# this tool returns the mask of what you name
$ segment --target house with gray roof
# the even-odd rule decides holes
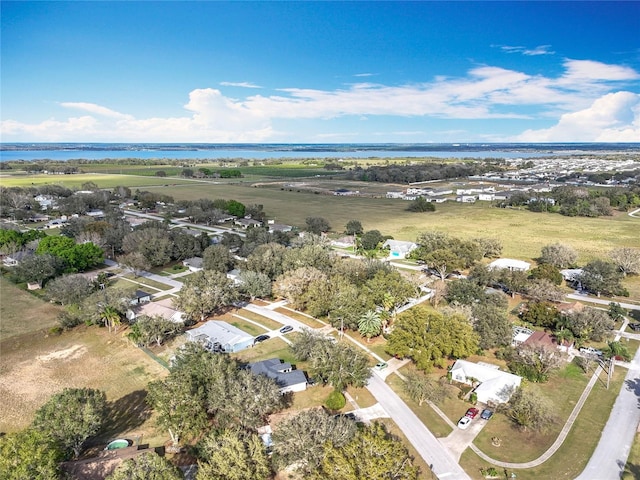
[[[381,247],[389,249],[389,257],[393,259],[404,259],[412,251],[418,247],[417,243],[406,241],[390,240],[386,240]]]
[[[203,259],[200,257],[192,257],[183,261],[183,265],[189,268],[190,271],[195,272],[202,270],[203,270]]]
[[[298,392],[306,390],[307,383],[307,379],[303,371],[293,369],[292,365],[277,358],[273,358],[262,361],[249,364],[248,367],[254,375],[264,375],[275,380],[279,386],[281,393]]]

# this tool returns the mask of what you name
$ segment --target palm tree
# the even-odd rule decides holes
[[[629,361],[631,356],[628,350],[627,346],[618,341],[612,341],[608,342],[608,346],[604,353],[607,358],[611,358],[620,357],[625,361]]]
[[[101,318],[109,329],[109,332],[111,332],[111,328],[114,327],[117,334],[117,327],[121,324],[121,320],[120,313],[113,307],[107,304],[102,310],[100,314]]]
[[[369,343],[371,337],[379,335],[381,331],[382,327],[382,320],[380,315],[377,311],[369,310],[363,314],[360,318],[358,322],[358,327],[360,334],[367,338],[367,342]]]
[[[555,332],[554,335],[559,345],[561,345],[566,341],[569,345],[571,342],[574,338],[573,334],[570,330],[562,328],[562,329]]]

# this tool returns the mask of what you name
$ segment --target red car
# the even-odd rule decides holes
[[[475,408],[469,408],[466,413],[465,416],[470,418],[473,419],[479,414],[479,409]]]

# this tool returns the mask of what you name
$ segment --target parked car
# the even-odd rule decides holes
[[[640,329],[640,323],[632,323],[628,324],[628,326],[629,328],[635,331],[639,331]]]
[[[293,327],[289,325],[285,325],[287,326],[283,326],[279,331],[283,334],[287,333],[293,330]]]
[[[271,337],[268,335],[261,335],[257,337],[256,337],[254,341],[254,344],[262,342],[269,339]]]
[[[471,418],[467,416],[463,416],[459,421],[457,425],[460,429],[464,429],[463,430],[467,428],[471,422]]]
[[[592,356],[602,356],[603,354],[604,353],[600,350],[596,349],[592,347],[583,347],[579,349],[581,353]]]
[[[382,370],[388,367],[388,364],[385,362],[378,362],[377,364],[376,362],[375,368],[379,370]]]
[[[481,418],[485,420],[489,420],[493,415],[493,411],[492,411],[488,409],[484,409],[481,414]]]
[[[480,413],[479,409],[472,407],[473,408],[469,408],[465,414],[465,416],[469,417],[469,418],[473,419]]]

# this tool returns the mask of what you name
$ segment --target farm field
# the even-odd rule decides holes
[[[591,218],[581,217],[568,217],[557,214],[532,212],[524,210],[494,208],[489,203],[461,204],[450,202],[437,205],[435,213],[414,213],[406,211],[407,201],[379,198],[348,197],[282,190],[275,188],[252,187],[248,184],[220,184],[216,185],[194,185],[187,189],[178,186],[164,188],[162,192],[172,196],[177,200],[194,200],[200,198],[221,198],[234,199],[246,204],[262,204],[269,217],[281,223],[303,226],[308,216],[322,216],[328,220],[334,231],[341,232],[350,219],[359,219],[365,230],[376,229],[399,240],[415,240],[419,233],[426,230],[438,230],[463,238],[492,237],[499,238],[504,245],[503,256],[528,260],[538,256],[542,247],[555,241],[570,244],[580,253],[579,263],[586,262],[598,257],[605,257],[611,249],[622,246],[640,246],[640,220],[619,212],[612,217]]]
[[[84,183],[89,182],[93,182],[102,188],[112,188],[118,186],[126,186],[132,188],[137,187],[160,186],[167,184],[181,185],[194,183],[191,181],[178,178],[158,177],[131,175],[87,173],[82,174],[60,175],[47,175],[43,174],[33,175],[28,174],[0,175],[0,185],[4,187],[26,187],[50,184],[61,185],[68,188],[78,188]]]
[[[144,390],[148,382],[166,376],[166,370],[121,336],[121,332],[111,335],[105,328],[81,326],[60,335],[49,335],[46,328],[55,324],[56,308],[32,296],[31,302],[26,298],[30,296],[2,278],[0,282],[2,301],[2,339],[0,343],[0,401],[3,406],[3,413],[0,417],[0,432],[11,432],[25,428],[31,421],[36,410],[54,394],[67,387],[87,387],[105,390],[111,411],[109,427],[96,440],[101,443],[117,437],[143,436],[145,442],[154,445],[160,445],[167,434],[156,430],[153,419],[149,417]],[[40,323],[34,323],[35,315],[40,319]]]

